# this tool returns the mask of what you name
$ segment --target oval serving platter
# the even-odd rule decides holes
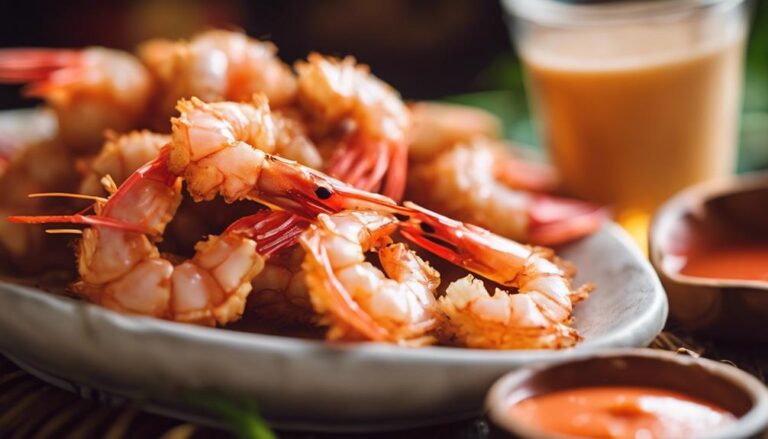
[[[576,326],[585,339],[574,349],[559,351],[493,351],[440,347],[414,349],[374,343],[340,344],[201,327],[121,314],[83,302],[4,282],[0,283],[0,350],[26,369],[51,382],[72,389],[97,389],[110,395],[150,402],[148,409],[199,420],[199,410],[190,409],[188,395],[207,393],[255,402],[269,422],[279,428],[358,431],[401,428],[456,419],[481,413],[485,394],[494,381],[508,371],[524,365],[558,359],[589,350],[611,347],[646,346],[662,329],[667,316],[666,294],[651,266],[619,226],[609,223],[597,234],[560,249],[558,253],[574,263],[578,270],[576,282],[596,282],[597,288],[589,298],[576,307]]]

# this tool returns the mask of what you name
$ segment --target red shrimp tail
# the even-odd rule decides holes
[[[99,226],[112,228],[125,231],[151,234],[155,232],[149,228],[108,217],[97,215],[86,215],[77,214],[73,215],[46,215],[24,216],[10,216],[6,219],[11,223],[32,224],[80,224],[92,226]]]
[[[358,149],[353,146],[354,142],[344,142],[341,147],[335,150],[331,156],[326,167],[325,172],[329,175],[340,180],[351,184],[346,177],[350,174],[350,170],[358,158]]]
[[[283,211],[271,211],[266,209],[254,214],[239,219],[226,228],[225,233],[232,233],[241,234],[255,240],[257,244],[257,249],[262,256],[269,256],[281,250],[295,245],[304,231],[308,228],[310,223],[302,217]]]
[[[355,162],[355,166],[352,167],[347,175],[342,176],[344,181],[360,189],[368,191],[372,191],[374,187],[379,186],[389,166],[389,158],[385,146],[380,142],[364,144],[358,143],[357,150],[358,157]]]
[[[353,135],[348,137],[334,153],[330,159],[327,168],[327,173],[336,178],[359,189],[370,190],[371,173],[375,167],[378,158],[376,148],[372,148],[369,143],[365,141],[358,135]],[[384,163],[385,169],[388,164]]]
[[[82,58],[81,52],[75,50],[61,49],[41,49],[24,48],[20,49],[8,49],[0,50],[0,83],[30,84],[25,90],[25,95],[37,97],[45,96],[55,89],[76,81],[81,73],[78,68]]]
[[[358,135],[354,135],[346,140],[342,146],[331,157],[327,170],[330,175],[356,188],[368,191],[378,191],[383,188],[382,193],[396,201],[400,201],[404,192],[407,169],[407,145],[403,144],[393,145],[383,141],[370,141],[363,139]]]
[[[408,165],[408,147],[406,143],[401,143],[390,148],[391,152],[387,174],[383,187],[382,193],[398,202],[402,201],[405,190],[407,177]]]
[[[495,173],[499,181],[512,188],[526,190],[534,192],[551,192],[557,188],[558,180],[556,171],[550,166],[542,163],[532,162],[510,157],[506,157],[495,164]]]
[[[260,241],[259,250],[265,257],[270,256],[282,250],[293,246],[298,243],[300,238],[309,226],[309,223],[301,225],[297,224],[291,226],[281,234],[274,236],[274,239]]]
[[[528,235],[530,242],[538,245],[553,246],[567,243],[589,235],[598,230],[607,220],[610,216],[607,209],[598,205],[582,201],[545,195],[536,195],[529,214],[530,223]]]

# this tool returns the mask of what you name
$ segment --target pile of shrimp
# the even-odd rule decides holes
[[[0,260],[16,272],[34,272],[75,263],[76,279],[69,288],[74,295],[116,311],[200,325],[229,326],[244,319],[264,326],[316,328],[332,341],[373,341],[409,346],[442,345],[487,349],[554,349],[574,346],[581,338],[574,326],[573,306],[588,296],[594,285],[574,285],[575,268],[546,247],[584,238],[599,228],[606,214],[596,205],[551,195],[557,186],[556,175],[548,166],[524,160],[499,139],[499,120],[481,110],[436,103],[405,103],[396,91],[351,57],[339,59],[314,53],[290,66],[278,58],[275,45],[235,32],[212,29],[182,41],[154,40],[141,44],[135,54],[97,47],[73,50],[11,49],[0,51],[0,82],[26,82],[26,94],[41,98],[58,129],[43,143],[0,137],[0,187],[13,186],[14,202],[0,202],[0,212],[13,212],[1,226],[21,228],[10,245],[0,239]],[[51,234],[78,234],[74,259],[61,257],[62,241],[48,239]]]

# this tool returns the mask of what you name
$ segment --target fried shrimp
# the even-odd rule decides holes
[[[239,319],[244,310],[245,300],[252,288],[250,282],[261,270],[275,243],[284,238],[273,230],[270,224],[252,224],[249,217],[234,224],[219,236],[211,235],[196,245],[194,257],[177,264],[160,253],[155,243],[161,239],[164,230],[175,213],[181,199],[181,180],[167,171],[167,154],[162,153],[159,157],[139,169],[107,200],[96,204],[94,215],[11,217],[11,221],[27,223],[77,223],[89,225],[82,233],[77,252],[80,280],[74,287],[79,294],[93,302],[118,311],[204,325],[224,324]],[[283,229],[289,236],[291,230]]]
[[[77,186],[76,176],[73,171],[75,159],[59,142],[50,140],[41,140],[22,145],[18,144],[13,145],[15,150],[9,161],[6,169],[0,176],[0,237],[0,267],[10,269],[13,273],[36,274],[52,268],[70,268],[72,264],[61,238],[45,234],[41,228],[9,223],[5,219],[12,214],[45,214],[58,211],[63,207],[62,201],[27,196],[32,193],[74,190]]]
[[[574,287],[572,268],[548,250],[519,243],[558,244],[585,236],[600,227],[604,212],[591,204],[544,195],[555,187],[549,168],[535,168],[501,146],[499,120],[481,110],[431,103],[405,104],[398,92],[352,58],[325,57],[315,53],[291,68],[278,59],[275,46],[236,32],[215,30],[197,34],[187,41],[153,40],[142,45],[136,55],[101,48],[0,50],[0,82],[29,83],[26,93],[45,99],[51,125],[58,121],[59,132],[32,148],[0,134],[0,189],[7,189],[0,205],[0,217],[14,211],[0,232],[0,265],[50,269],[45,257],[69,263],[71,290],[84,299],[119,312],[199,325],[224,326],[250,314],[240,327],[251,330],[311,329],[296,324],[325,328],[327,340],[380,342],[406,346],[437,344],[488,349],[564,348],[575,345],[581,337],[572,326],[574,305],[588,295],[592,286]],[[79,234],[74,260],[55,252],[68,248],[45,241],[46,232],[63,245],[64,234]],[[15,233],[19,224],[75,224],[56,229],[34,227]],[[408,185],[408,195],[423,206],[400,202]]]
[[[195,99],[179,102],[180,117],[172,119],[173,129],[168,169],[184,178],[189,192],[195,200],[209,200],[219,195],[229,202],[248,199],[312,218],[320,213],[333,213],[348,208],[386,208],[396,212],[397,206],[390,198],[356,189],[311,168],[275,155],[277,142],[276,127],[265,97],[255,94],[254,104],[241,104],[229,103],[207,104]]]
[[[298,73],[298,99],[300,107],[308,113],[315,129],[321,136],[341,132],[345,134],[340,146],[336,148],[327,170],[329,174],[361,189],[380,192],[396,200],[401,198],[404,190],[407,164],[407,147],[410,128],[410,115],[407,108],[393,88],[371,74],[367,66],[359,64],[350,56],[340,60],[312,53],[306,62],[297,62],[295,66]]]
[[[254,93],[264,93],[273,107],[282,107],[294,101],[297,88],[296,80],[290,68],[276,56],[277,50],[273,44],[253,39],[243,33],[220,30],[210,30],[196,35],[188,41],[151,40],[142,44],[137,51],[140,58],[145,64],[159,86],[155,104],[158,114],[156,118],[164,123],[173,113],[174,106],[179,99],[197,97],[207,102],[229,101],[249,102]]]
[[[319,166],[320,156],[312,142],[306,137],[300,122],[288,115],[281,113],[276,115],[272,113],[264,95],[255,95],[251,103],[240,103],[228,102],[206,103],[196,98],[189,100],[182,99],[177,106],[180,116],[173,119],[174,162],[198,159],[237,147],[238,144],[249,145],[268,153],[311,166]]]
[[[431,102],[417,102],[410,105],[414,127],[412,139],[409,145],[409,155],[411,170],[415,167],[424,166],[458,145],[481,143],[494,152],[495,158],[493,167],[486,172],[492,172],[498,180],[511,188],[539,192],[550,192],[556,189],[558,184],[557,174],[552,167],[526,156],[522,148],[501,140],[501,121],[494,115],[481,109],[462,105]],[[409,198],[413,189],[416,184],[409,188]]]
[[[500,120],[495,116],[480,109],[461,105],[432,102],[417,102],[410,105],[413,123],[413,133],[411,142],[409,146],[409,155],[412,160],[422,162],[427,160],[459,143],[468,142],[478,137],[492,139],[500,138],[502,125]]]
[[[86,154],[95,152],[101,144],[104,131],[109,128],[119,132],[125,132],[138,127],[142,121],[149,104],[153,87],[151,77],[139,60],[129,53],[98,47],[92,47],[79,50],[33,49],[7,49],[0,51],[0,83],[30,83],[25,93],[30,96],[43,98],[54,111],[58,120],[59,140],[76,154]]]
[[[414,167],[409,178],[409,194],[414,201],[454,218],[486,228],[511,239],[543,245],[561,244],[590,234],[601,226],[607,215],[597,206],[583,202],[524,191],[512,188],[499,179],[492,171],[497,161],[497,152],[484,141],[477,141],[470,144],[459,145],[437,156],[433,161]]]
[[[320,214],[315,225],[302,235],[300,242],[307,255],[303,265],[312,303],[322,322],[330,326],[326,337],[333,340],[372,340],[406,344],[424,344],[434,341],[426,334],[438,323],[434,293],[439,283],[439,274],[402,243],[392,244],[389,236],[397,226],[397,221],[392,216],[371,211],[348,211],[332,215]],[[365,259],[368,251],[377,251],[383,272]]]
[[[447,218],[411,203],[405,203],[412,211],[408,219],[401,225],[401,235],[426,250],[504,288],[516,288],[516,292],[497,288],[492,296],[482,281],[470,275],[449,285],[444,296],[439,299],[439,305],[447,320],[442,330],[452,343],[469,347],[493,349],[560,348],[573,346],[580,338],[575,329],[570,326],[573,320],[573,305],[587,296],[592,287],[588,285],[577,288],[571,287],[571,274],[550,250],[523,245],[494,234],[484,229]]]
[[[268,153],[273,152],[280,153],[278,127],[264,98],[256,96],[254,105],[229,103],[205,104],[197,100],[183,101],[179,104],[181,116],[173,120],[173,133],[169,167],[173,172],[184,177],[189,192],[197,200],[209,200],[219,196],[230,202],[238,200],[253,200],[281,209],[308,219],[314,219],[319,213],[334,213],[348,208],[357,209],[373,208],[393,212],[401,209],[390,198],[358,190],[311,168]],[[284,239],[279,250],[289,248],[296,240]],[[279,272],[273,265],[263,279],[269,283],[270,275]],[[282,220],[297,221],[298,217],[291,218],[287,216]],[[278,285],[278,293],[282,291],[282,285]],[[281,278],[288,273],[280,272]]]

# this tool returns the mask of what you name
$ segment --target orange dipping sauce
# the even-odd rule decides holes
[[[680,273],[684,275],[700,277],[724,279],[751,280],[763,280],[768,281],[768,245],[740,245],[727,247],[716,247],[689,253],[686,257],[686,261]]]
[[[535,396],[512,405],[509,410],[510,415],[531,429],[545,433],[590,438],[629,438],[636,439],[671,438],[678,439],[694,437],[699,433],[708,432],[735,421],[736,417],[729,412],[708,402],[669,390],[647,387],[607,386],[571,389]]]

